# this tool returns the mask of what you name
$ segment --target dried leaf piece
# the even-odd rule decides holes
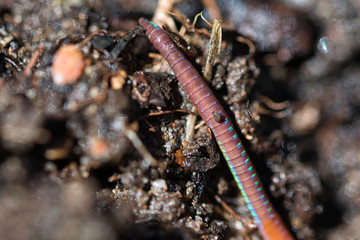
[[[204,72],[204,76],[208,81],[211,80],[212,72],[212,67],[213,67],[216,55],[220,53],[222,40],[222,30],[221,21],[216,19],[215,19],[213,24],[212,29],[209,47],[209,52],[207,58]]]
[[[85,61],[83,56],[80,50],[73,44],[64,45],[59,48],[55,54],[53,59],[53,63],[51,69],[51,74],[53,81],[56,85],[63,86],[68,84],[72,84],[76,82],[82,74],[85,67]]]

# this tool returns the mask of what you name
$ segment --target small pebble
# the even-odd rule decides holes
[[[213,111],[212,113],[214,118],[216,122],[220,123],[225,121],[225,117],[221,114],[218,112]]]
[[[152,184],[151,191],[155,194],[161,193],[162,192],[166,192],[168,188],[165,180],[163,179],[158,179],[152,182]]]
[[[53,80],[55,84],[59,86],[63,86],[68,84],[72,84],[76,82],[82,74],[85,66],[85,62],[82,54],[80,50],[73,44],[64,45],[59,48],[55,54],[53,59],[53,63],[51,69],[51,75]]]
[[[89,140],[89,152],[92,157],[99,157],[103,156],[107,154],[109,150],[109,147],[107,143],[101,139],[96,137],[91,137]]]

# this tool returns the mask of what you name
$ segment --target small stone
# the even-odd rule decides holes
[[[152,184],[151,190],[154,194],[163,193],[161,192],[166,192],[168,188],[165,180],[163,179],[158,179],[152,182]]]
[[[214,118],[216,122],[220,123],[225,121],[225,117],[221,114],[217,112],[213,111],[212,113]]]
[[[57,51],[54,56],[52,65],[51,70],[51,75],[54,83],[59,86],[63,86],[68,84],[72,84],[76,82],[82,74],[85,66],[84,58],[81,52],[74,44],[70,44],[68,45],[64,45],[60,47]]]

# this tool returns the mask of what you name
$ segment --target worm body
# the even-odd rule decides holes
[[[267,240],[289,240],[294,239],[271,204],[265,193],[259,178],[239,137],[225,110],[200,75],[192,65],[177,48],[165,31],[160,28],[156,25],[143,18],[139,18],[139,22],[146,32],[146,34],[152,44],[168,62],[181,85],[185,89],[191,100],[195,105],[199,113],[208,126],[212,131],[232,173],[235,180],[262,235]]]

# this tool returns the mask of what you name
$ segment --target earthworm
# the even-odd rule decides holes
[[[185,90],[196,107],[200,115],[212,131],[237,184],[258,227],[264,239],[269,240],[289,240],[294,239],[293,237],[270,202],[266,194],[258,176],[242,143],[230,119],[225,110],[200,75],[193,66],[177,48],[165,31],[153,23],[143,18],[139,18],[139,23],[144,29],[149,40],[160,53],[168,62],[181,85]]]

